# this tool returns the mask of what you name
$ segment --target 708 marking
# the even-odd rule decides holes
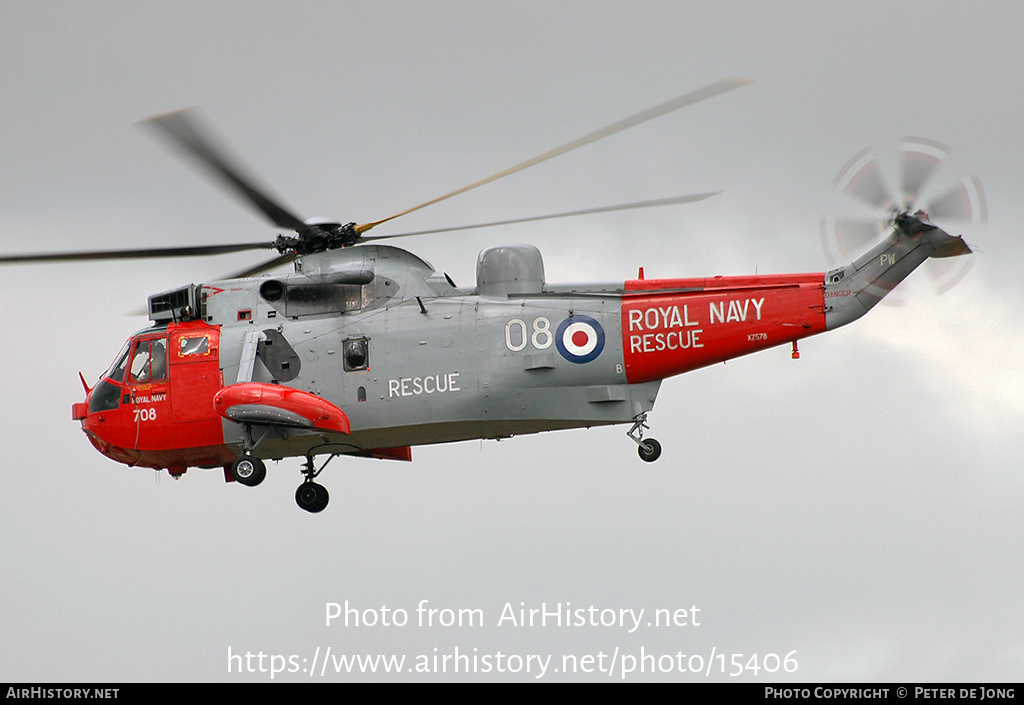
[[[155,421],[157,417],[156,408],[137,408],[133,409],[135,422],[146,421]]]

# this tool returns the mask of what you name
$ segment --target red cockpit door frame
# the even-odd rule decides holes
[[[211,422],[208,432],[217,438],[206,438],[196,446],[222,442],[221,423],[213,405],[214,394],[223,386],[219,366],[220,326],[210,326],[200,320],[168,325],[168,371],[174,420],[178,422]]]

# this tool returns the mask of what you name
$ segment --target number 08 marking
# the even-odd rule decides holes
[[[526,348],[528,343],[532,343],[533,347],[540,350],[550,347],[553,341],[553,335],[550,329],[550,320],[544,316],[533,319],[532,326],[532,334],[528,334],[528,327],[526,322],[521,319],[512,319],[507,322],[505,328],[505,340],[507,348],[511,351],[517,352]]]

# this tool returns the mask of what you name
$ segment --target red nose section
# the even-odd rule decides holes
[[[350,433],[350,421],[339,408],[327,401],[310,393],[280,385],[247,382],[229,386],[222,389],[215,395],[213,405],[217,413],[233,421],[322,429],[346,434]]]

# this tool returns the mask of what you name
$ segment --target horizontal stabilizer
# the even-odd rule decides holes
[[[936,247],[936,251],[929,255],[933,258],[940,258],[957,256],[971,254],[972,251],[962,237],[956,237],[951,239]]]

